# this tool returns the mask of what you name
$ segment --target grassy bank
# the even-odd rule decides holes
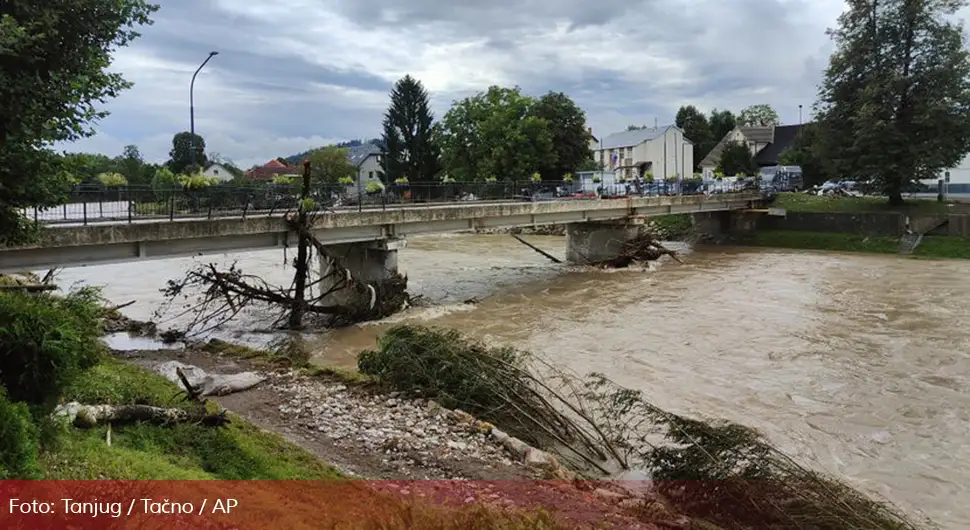
[[[340,478],[340,474],[331,467],[279,436],[262,430],[234,415],[229,425],[221,429],[191,423],[162,426],[140,423],[112,428],[111,445],[106,445],[107,427],[80,429],[72,427],[58,427],[55,436],[39,456],[45,479],[297,479],[315,480]],[[187,403],[171,399],[180,389],[166,379],[124,362],[108,358],[80,375],[64,392],[63,401],[80,403],[121,405],[142,404],[160,407],[187,407]]]
[[[901,206],[891,206],[885,197],[868,197],[820,196],[802,193],[779,193],[771,206],[793,212],[821,212],[844,213],[879,212],[901,212],[915,214],[935,214],[952,212],[954,207],[965,206],[954,203],[948,203],[927,199],[914,199]]]
[[[760,230],[742,240],[743,244],[762,247],[872,253],[891,254],[898,254],[900,242],[898,238],[883,236],[869,236],[861,234],[772,230]],[[944,236],[925,236],[912,255],[914,257],[939,259],[943,258],[970,259],[970,239]]]
[[[692,223],[690,214],[675,214],[653,217],[650,220],[652,225],[659,231],[662,238],[666,240],[682,240],[688,237],[692,231]]]

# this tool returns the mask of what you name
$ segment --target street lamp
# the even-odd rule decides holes
[[[802,111],[803,105],[799,104],[798,106],[799,112],[799,125],[802,125]]]
[[[194,168],[196,161],[196,153],[194,149],[194,140],[195,136],[194,127],[194,83],[197,75],[210,59],[220,52],[215,51],[211,51],[208,56],[197,69],[193,75],[190,85],[190,141],[191,163]]]

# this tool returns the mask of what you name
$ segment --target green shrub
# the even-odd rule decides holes
[[[480,372],[489,364],[519,366],[524,357],[511,348],[490,348],[463,336],[455,330],[439,330],[415,326],[398,326],[387,331],[381,337],[376,351],[362,351],[358,357],[358,368],[361,373],[371,376],[409,394],[434,399],[447,408],[459,407],[470,412],[478,412],[494,406],[498,399],[491,381],[484,378],[468,377],[469,371]]]
[[[365,186],[365,192],[369,194],[376,194],[382,192],[384,189],[383,185],[379,182],[375,181],[369,181]]]
[[[20,292],[0,293],[0,380],[12,400],[25,402],[31,405],[54,405],[61,390],[81,370],[93,366],[100,360],[104,347],[100,340],[101,331],[100,320],[102,313],[101,300],[97,290],[87,288],[74,291],[66,296],[29,294]]]
[[[26,405],[22,403],[14,403],[7,399],[4,390],[0,387],[0,449],[0,480],[30,478],[38,478],[37,449],[38,445],[36,428],[32,421],[30,413]]]

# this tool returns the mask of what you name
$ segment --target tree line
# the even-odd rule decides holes
[[[592,161],[591,134],[587,126],[585,112],[564,93],[550,92],[537,98],[524,94],[520,88],[492,86],[482,92],[455,102],[438,123],[430,109],[429,95],[421,82],[408,75],[396,83],[390,95],[390,105],[384,116],[380,145],[383,151],[381,177],[386,183],[403,181],[427,183],[448,179],[456,181],[512,181],[538,178],[546,181],[561,180],[570,173],[587,168]]]

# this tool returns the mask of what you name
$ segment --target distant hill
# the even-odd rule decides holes
[[[336,144],[335,147],[346,148],[358,147],[367,143],[378,145],[381,139],[373,138],[375,139],[363,140],[353,140]],[[301,153],[285,157],[284,160],[290,165],[298,164],[309,154],[313,151],[320,148],[316,148]]]

